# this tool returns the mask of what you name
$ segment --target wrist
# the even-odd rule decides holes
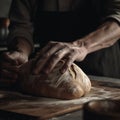
[[[118,39],[119,41],[120,35],[120,26],[118,25],[119,24],[113,21],[108,21],[106,22],[99,27],[94,31],[87,35],[81,39],[76,40],[74,43],[76,45],[81,46],[81,44],[87,49],[88,53],[91,53],[102,49],[105,48],[112,46]]]
[[[72,45],[79,47],[80,48],[84,48],[87,52],[88,53],[89,49],[88,45],[89,46],[86,41],[85,39],[79,39],[71,43],[74,44]]]

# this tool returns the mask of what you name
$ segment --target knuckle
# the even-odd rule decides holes
[[[70,48],[66,45],[64,45],[64,50],[69,50]]]
[[[62,43],[58,42],[50,41],[48,44],[49,46],[54,47],[58,47],[62,46]]]
[[[74,54],[75,52],[76,54],[76,50],[75,49],[71,49],[70,52]]]
[[[60,59],[60,55],[58,54],[54,54],[54,58],[58,59],[59,57]]]
[[[57,47],[58,46],[62,46],[62,43],[60,42],[56,42]]]
[[[49,45],[54,45],[58,42],[53,41],[49,41],[48,44]]]
[[[62,43],[58,42],[54,45],[57,47],[62,47],[63,46]]]
[[[57,42],[53,41],[50,41],[49,43],[53,43],[52,44]]]
[[[49,41],[47,45],[48,47],[49,45],[49,47],[54,45],[54,42],[53,41]]]

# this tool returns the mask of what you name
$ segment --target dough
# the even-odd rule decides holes
[[[75,64],[73,63],[69,69],[63,74],[60,71],[60,69],[64,63],[64,61],[60,61],[49,75],[47,76],[43,74],[37,75],[32,75],[31,72],[32,74],[31,70],[34,65],[34,60],[32,60],[27,63],[23,65],[20,67],[20,71],[18,83],[19,86],[22,91],[23,92],[28,94],[32,94],[32,95],[49,97],[63,99],[75,99],[79,98],[89,92],[91,88],[91,83],[89,79],[85,73]]]

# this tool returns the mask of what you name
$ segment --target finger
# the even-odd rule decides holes
[[[18,75],[16,73],[10,72],[6,70],[0,70],[0,78],[4,78],[16,80],[18,77]]]
[[[35,59],[39,58],[39,57],[49,49],[52,47],[49,46],[47,46],[43,48],[38,51],[35,56]]]
[[[65,73],[66,71],[72,64],[75,60],[77,56],[77,54],[71,53],[73,54],[69,54],[66,58],[68,59],[66,59],[64,64],[62,68],[60,69],[61,73]]]
[[[37,52],[35,58],[37,58],[43,55],[44,52],[45,54],[47,50],[48,51],[51,47],[52,49],[53,43],[52,45],[50,41],[48,44]]]
[[[59,42],[50,41],[47,45],[38,52],[37,51],[36,57],[37,57],[41,56],[39,57],[43,56],[43,54],[47,52],[51,49],[55,47],[58,48],[59,48],[63,45]]]
[[[15,59],[18,60],[16,59],[21,58],[21,60],[27,60],[28,59],[28,55],[26,53],[17,51],[15,51],[10,54],[8,55],[12,58],[10,59]]]
[[[36,62],[35,69],[34,67],[33,73],[35,74],[39,74],[44,66],[45,66],[48,61],[53,54],[54,53],[60,49],[61,49],[61,46],[56,44],[56,45],[46,51],[46,54],[43,55],[39,57],[37,61]]]
[[[37,53],[34,59],[35,59],[35,64],[32,72],[34,73],[32,74],[38,74],[42,67],[43,67],[47,60],[46,58],[46,54],[45,53],[50,50],[48,49],[51,49],[51,45],[48,45],[43,48],[38,52]],[[43,56],[43,54],[44,54],[44,55]]]
[[[65,48],[58,51],[54,54],[52,56],[49,60],[45,67],[44,69],[43,67],[43,72],[45,72],[47,74],[51,72],[61,59],[66,56],[67,53],[68,55],[69,50],[66,46]]]
[[[45,59],[46,60],[40,59],[39,59],[35,65],[33,69],[32,73],[36,75],[39,73],[40,73],[40,72],[42,68],[45,64],[47,60]]]
[[[26,62],[27,62],[28,59],[27,58],[24,54],[17,51],[13,51],[15,52],[8,52],[8,54],[7,54],[12,61],[13,59],[14,63],[11,65],[20,65]]]
[[[1,63],[1,65],[0,70],[5,69],[9,71],[16,72],[20,71],[18,70],[20,69],[16,66],[12,66],[8,63]]]

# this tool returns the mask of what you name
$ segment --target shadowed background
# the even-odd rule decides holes
[[[0,17],[8,17],[9,10],[10,6],[12,0],[0,0]]]

